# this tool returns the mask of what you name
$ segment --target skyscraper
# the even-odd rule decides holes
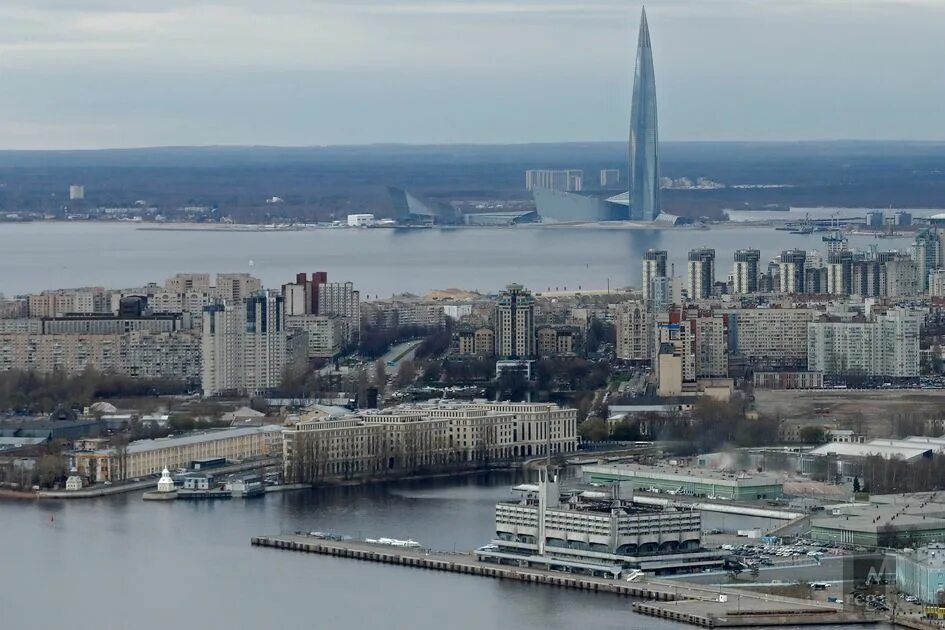
[[[739,249],[734,254],[733,281],[733,293],[740,294],[748,294],[757,292],[759,288],[758,283],[760,251],[756,249]]]
[[[664,250],[658,250],[650,249],[645,252],[642,266],[643,276],[643,284],[642,291],[644,300],[652,299],[653,281],[658,278],[665,278],[667,275],[667,252]]]
[[[284,323],[284,297],[274,293],[260,292],[259,294],[221,304],[207,306],[204,310],[202,344],[202,387],[205,396],[233,393],[254,395],[278,387],[286,366],[287,338]]]
[[[535,344],[534,299],[531,293],[520,284],[510,284],[500,295],[495,308],[495,339],[497,356],[504,359],[525,359],[532,358],[536,351]]]
[[[661,212],[656,88],[651,46],[645,9],[642,13],[638,40],[632,98],[629,147],[630,196],[631,218],[639,220],[655,220]]]
[[[807,255],[806,251],[798,249],[784,250],[781,255],[779,262],[780,284],[780,293],[793,294],[805,293],[805,266]]]
[[[715,280],[715,250],[710,248],[698,248],[690,251],[688,257],[688,291],[690,299],[695,300],[711,297]]]

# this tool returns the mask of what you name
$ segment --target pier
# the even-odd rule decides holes
[[[875,623],[884,619],[845,609],[842,605],[720,587],[716,587],[645,577],[633,582],[480,561],[473,552],[456,553],[397,547],[359,541],[335,541],[301,534],[272,536],[255,536],[250,540],[253,546],[470,575],[600,593],[605,593],[650,601],[633,603],[633,610],[637,613],[704,627],[796,626],[801,625]]]

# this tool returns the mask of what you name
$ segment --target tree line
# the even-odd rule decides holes
[[[80,373],[71,375],[59,370],[44,374],[29,370],[13,370],[0,373],[0,409],[29,413],[52,412],[57,406],[78,407],[87,406],[95,400],[122,397],[167,395],[188,393],[188,386],[184,381],[169,379],[137,379],[124,375],[102,372],[92,368],[87,368]]]

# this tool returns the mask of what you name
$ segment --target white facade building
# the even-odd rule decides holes
[[[363,227],[373,225],[375,218],[374,214],[364,213],[362,214],[351,214],[347,215],[347,225],[351,227]]]
[[[808,326],[809,332],[808,369],[830,375],[842,375],[885,376],[899,378],[919,376],[919,332],[921,316],[903,309],[892,309],[887,314],[877,316],[873,322],[811,322]]]

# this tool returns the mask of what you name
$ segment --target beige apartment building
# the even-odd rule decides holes
[[[278,456],[280,452],[282,427],[277,425],[219,430],[173,438],[165,438],[132,442],[123,448],[113,448],[75,453],[75,465],[79,473],[88,476],[94,482],[113,482],[159,474],[165,467],[171,470],[189,467],[194,460],[208,458],[224,458],[228,461],[244,460],[251,458]]]
[[[45,374],[58,370],[68,374],[77,374],[89,367],[106,372],[113,372],[139,378],[174,379],[196,382],[200,380],[200,335],[191,331],[162,332],[136,331],[122,334],[48,334],[16,333],[0,334],[0,372],[15,369],[31,370]]]
[[[645,302],[639,301],[629,301],[620,304],[617,308],[616,327],[616,356],[621,359],[643,361],[652,359],[654,346],[653,337],[653,315],[647,311]]]
[[[216,297],[229,302],[240,302],[244,299],[258,294],[262,289],[261,281],[247,273],[221,273],[216,275],[216,285],[214,290]]]
[[[334,315],[321,315],[304,314],[300,315],[286,315],[286,330],[299,330],[305,332],[307,340],[307,358],[332,358],[339,354],[342,350],[348,337],[346,333],[348,322],[346,318]]]
[[[510,403],[407,404],[378,412],[333,419],[319,417],[298,422],[292,429],[283,432],[284,469],[286,478],[295,482],[313,482],[322,480],[407,474],[420,471],[485,465],[488,461],[506,461],[519,458],[572,452],[577,449],[576,410],[560,408],[552,404]]]
[[[733,351],[750,360],[771,360],[776,358],[781,361],[793,363],[803,363],[807,360],[808,337],[808,325],[818,313],[811,309],[773,308],[759,309],[728,309],[715,312],[728,315],[728,326],[735,329]]]

